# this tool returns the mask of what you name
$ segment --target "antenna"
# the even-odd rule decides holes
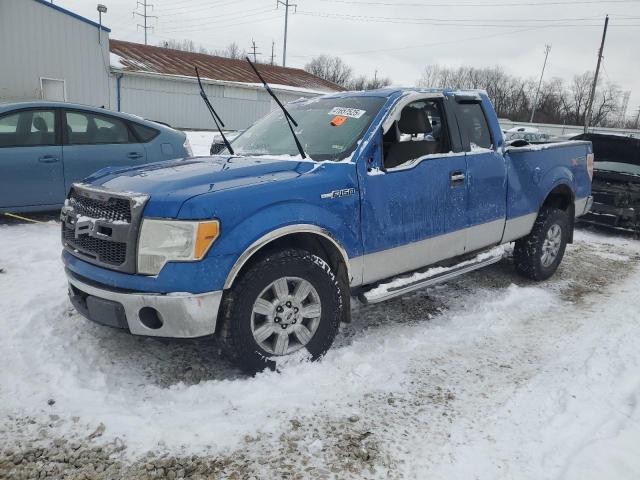
[[[158,17],[154,15],[147,15],[147,9],[149,6],[152,10],[154,6],[151,4],[147,3],[147,0],[137,0],[136,10],[141,6],[143,7],[143,13],[140,13],[134,10],[132,13],[134,17],[138,16],[143,18],[143,24],[137,24],[137,28],[142,28],[144,31],[144,42],[146,46],[148,44],[148,40],[147,36],[148,30],[154,28],[148,25],[147,19],[151,18],[158,19]]]

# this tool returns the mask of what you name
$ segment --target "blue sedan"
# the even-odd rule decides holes
[[[42,211],[56,209],[61,206],[72,183],[80,181],[96,171],[109,166],[128,166],[190,156],[191,149],[185,134],[158,123],[145,120],[136,116],[88,106],[56,102],[29,102],[25,103],[0,104],[0,211],[9,212]]]

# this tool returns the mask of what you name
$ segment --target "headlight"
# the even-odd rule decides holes
[[[219,224],[218,220],[199,222],[152,219],[143,219],[138,247],[138,274],[157,275],[167,261],[197,261],[203,258],[219,234]]]

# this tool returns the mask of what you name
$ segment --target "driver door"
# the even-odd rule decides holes
[[[446,98],[438,97],[413,101],[402,108],[399,117],[385,133],[380,132],[377,144],[372,146],[368,159],[370,165],[385,165],[384,171],[368,168],[365,162],[358,162],[361,190],[361,217],[363,248],[363,283],[370,283],[464,253],[467,206],[466,161],[457,130],[449,127],[456,123],[446,110]]]

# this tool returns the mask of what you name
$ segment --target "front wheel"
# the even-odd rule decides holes
[[[339,283],[329,265],[319,257],[303,250],[286,250],[264,256],[245,271],[225,296],[218,335],[224,353],[247,371],[258,371],[275,365],[274,360],[305,349],[313,360],[321,357],[330,347],[338,331],[343,306]]]
[[[570,234],[571,223],[566,211],[550,206],[545,206],[541,210],[529,235],[516,241],[514,251],[514,260],[516,271],[521,275],[537,281],[545,280],[553,275],[557,269],[563,257]]]

